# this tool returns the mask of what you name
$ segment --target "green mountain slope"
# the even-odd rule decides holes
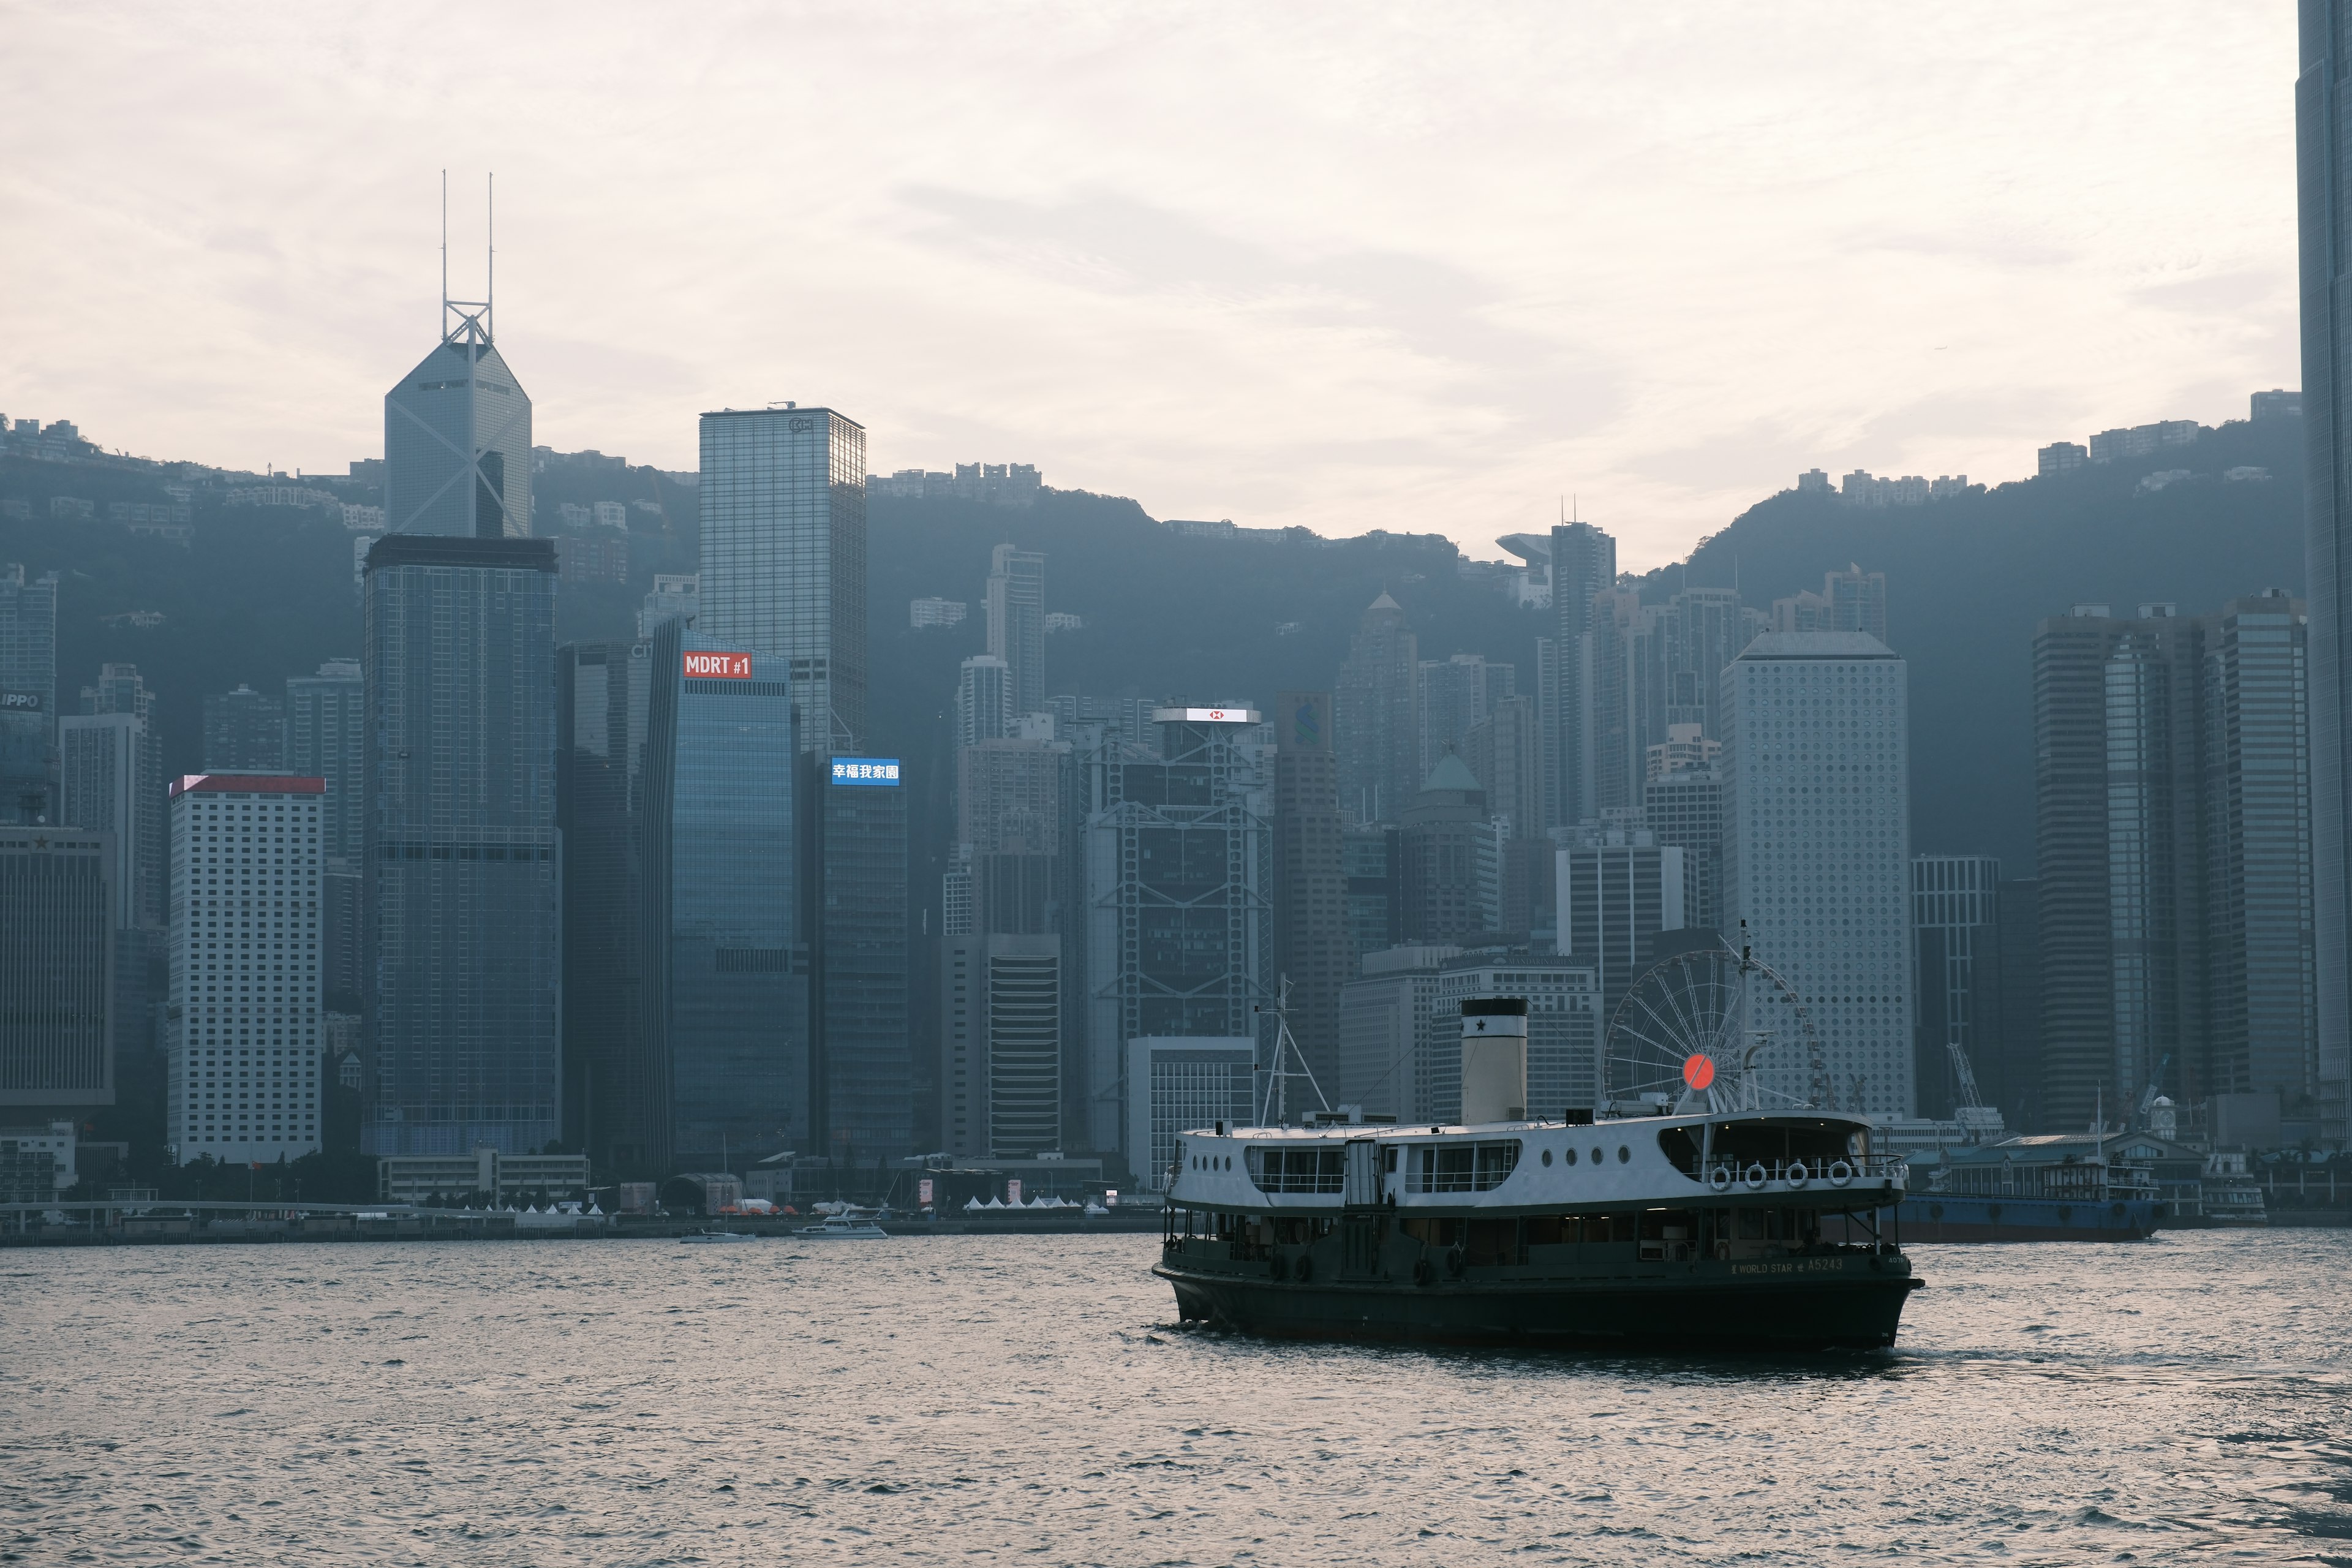
[[[1891,641],[1910,660],[1916,847],[1997,852],[2021,875],[2032,860],[2031,641],[2034,622],[2077,602],[2172,601],[2191,615],[2257,587],[2302,584],[2299,426],[2232,424],[2161,456],[1912,508],[1864,509],[1788,491],[1757,504],[1679,563],[1643,579],[1644,596],[1662,599],[1681,584],[1737,584],[1759,608],[1851,562],[1888,574]],[[1509,606],[1486,578],[1463,575],[1454,548],[1426,535],[1271,542],[1182,538],[1154,523],[1134,500],[1049,490],[1027,507],[873,496],[868,504],[872,748],[917,764],[919,888],[945,829],[947,721],[961,658],[981,649],[987,556],[1002,542],[1046,553],[1047,608],[1083,616],[1086,626],[1047,638],[1049,689],[1099,695],[1267,703],[1280,688],[1330,686],[1365,605],[1385,589],[1405,606],[1427,659],[1467,650],[1515,664],[1531,690],[1534,647],[1550,617]],[[197,486],[193,548],[133,537],[107,522],[52,519],[50,496],[141,502],[164,499],[157,473],[16,461],[0,464],[0,498],[28,500],[33,520],[0,517],[0,559],[62,572],[58,695],[66,711],[102,660],[132,660],[161,695],[167,766],[178,773],[199,765],[202,696],[246,682],[266,690],[360,647],[350,533],[321,510],[228,508],[218,487]],[[697,552],[690,491],[646,468],[565,468],[536,479],[543,531],[559,501],[654,500],[658,510],[632,510],[630,582],[568,584],[559,599],[563,637],[625,637],[656,571],[692,571]],[[971,613],[958,627],[912,630],[907,602],[928,595],[965,601]],[[2151,494],[2137,489],[2144,473],[2163,468],[2192,474]],[[2222,480],[2237,467],[2267,468],[2268,482]],[[162,613],[152,626],[118,618],[132,610]]]

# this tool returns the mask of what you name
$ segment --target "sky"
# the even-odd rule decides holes
[[[1150,514],[1318,530],[1441,531],[1486,559],[1498,534],[1549,525],[1565,502],[1617,534],[1624,567],[1663,563],[1809,467],[2000,481],[2032,473],[2038,445],[2159,418],[2244,418],[2251,390],[2295,384],[2291,4],[1986,0],[1968,6],[1265,4],[131,5],[0,3],[0,89],[10,147],[0,174],[0,413],[77,422],[92,440],[144,456],[330,473],[382,450],[381,395],[436,342],[442,171],[448,171],[451,292],[479,297],[485,174],[497,173],[497,336],[534,405],[538,443],[689,469],[699,410],[789,400],[839,408],[867,427],[871,468],[1034,462],[1049,485],[1135,497]]]

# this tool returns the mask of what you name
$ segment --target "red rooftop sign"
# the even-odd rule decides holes
[[[173,798],[185,793],[213,793],[232,792],[278,795],[325,795],[326,784],[324,778],[281,774],[215,773],[182,775],[171,784],[168,793]]]
[[[683,673],[688,678],[749,679],[752,677],[751,658],[749,654],[689,651],[684,653]]]

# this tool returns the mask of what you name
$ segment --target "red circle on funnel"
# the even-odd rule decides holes
[[[1711,1058],[1703,1053],[1695,1053],[1687,1058],[1683,1065],[1682,1075],[1689,1088],[1694,1090],[1706,1090],[1716,1078],[1716,1068]]]

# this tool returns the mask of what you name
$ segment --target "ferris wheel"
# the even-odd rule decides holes
[[[1673,954],[1653,965],[1637,979],[1612,1014],[1603,1045],[1605,1085],[1612,1102],[1662,1099],[1680,1110],[1727,1110],[1830,1104],[1831,1098],[1817,1031],[1805,1004],[1780,975],[1754,958],[1744,942],[1738,952],[1721,945]]]

